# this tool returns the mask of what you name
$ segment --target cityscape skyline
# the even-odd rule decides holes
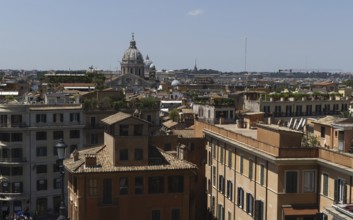
[[[353,17],[349,10],[353,4],[349,1],[342,1],[338,4],[330,1],[299,1],[283,2],[276,0],[262,2],[257,0],[249,2],[220,2],[206,1],[202,2],[174,1],[165,2],[160,0],[146,2],[138,0],[134,1],[105,1],[103,5],[97,1],[70,1],[50,2],[42,1],[22,2],[16,1],[4,2],[0,10],[2,30],[0,52],[0,69],[38,69],[42,70],[55,69],[86,69],[92,65],[98,69],[111,70],[119,69],[122,54],[128,47],[133,31],[138,48],[144,56],[148,55],[158,69],[170,69],[193,68],[196,59],[198,68],[203,69],[216,69],[222,71],[276,71],[280,69],[310,69],[352,72],[353,68],[350,58],[352,56],[353,46],[350,42],[353,33],[349,28],[349,22]]]

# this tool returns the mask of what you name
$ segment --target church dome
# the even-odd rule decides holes
[[[173,86],[179,86],[180,84],[180,82],[179,81],[175,79],[175,80],[172,81],[171,86],[175,87]]]
[[[157,68],[155,66],[152,62],[149,67],[149,69],[154,70]]]
[[[132,36],[132,40],[130,42],[130,46],[125,52],[123,56],[122,61],[124,63],[142,64],[144,63],[143,57],[141,53],[137,48],[136,45],[136,41],[134,40],[134,36]]]

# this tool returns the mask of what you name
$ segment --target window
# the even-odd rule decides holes
[[[45,132],[36,132],[36,140],[46,140],[47,138],[47,133]]]
[[[143,125],[141,124],[137,124],[139,125],[134,125],[134,135],[137,136],[142,136],[143,134]]]
[[[47,165],[37,165],[36,168],[36,173],[38,174],[43,173],[47,173]]]
[[[263,201],[259,200],[255,200],[255,220],[263,220],[264,214],[264,206]]]
[[[127,195],[128,193],[128,178],[126,177],[121,177],[119,183],[120,190],[119,191],[120,195]]]
[[[335,202],[340,203],[345,203],[345,196],[346,192],[345,181],[342,179],[337,179],[335,180],[334,189],[334,198]]]
[[[61,178],[54,178],[53,183],[53,188],[56,189],[61,189],[61,184],[62,186],[61,182]]]
[[[60,171],[59,166],[58,164],[53,164],[53,172],[59,172]]]
[[[90,125],[91,127],[95,127],[96,125],[96,117],[90,117]]]
[[[22,157],[22,149],[20,148],[13,148],[15,149],[11,149],[12,158],[15,159],[21,159]]]
[[[215,212],[215,198],[216,197],[212,196],[211,207],[211,212],[214,216]]]
[[[263,185],[264,185],[264,177],[265,173],[264,175],[265,172],[265,168],[264,164],[260,164],[260,184]]]
[[[249,160],[249,179],[252,180],[253,178],[253,161],[251,160]]]
[[[162,176],[158,176],[154,177],[149,177],[148,180],[148,185],[149,193],[153,194],[162,193],[164,192],[164,180]]]
[[[47,214],[48,209],[47,205],[48,207],[48,203],[47,198],[38,198],[36,202],[36,210],[38,215],[43,215]]]
[[[135,160],[139,160],[137,161],[143,160],[143,149],[136,148],[135,151]]]
[[[11,142],[21,142],[22,140],[22,133],[12,133],[11,136]]]
[[[224,153],[225,149],[224,146],[220,146],[219,151],[220,149],[220,156],[219,160],[220,158],[220,163],[222,163],[222,165],[225,161],[224,160]]]
[[[231,220],[233,218],[231,217],[232,215],[230,211],[228,211],[228,218],[226,219]]]
[[[43,179],[39,180],[37,180],[37,191],[47,190],[47,180]]]
[[[231,168],[232,166],[232,152],[230,148],[228,150],[228,167]]]
[[[111,204],[112,202],[112,179],[103,179],[103,204]]]
[[[0,127],[7,127],[7,123],[8,123],[7,119],[7,115],[0,115]]]
[[[39,157],[47,156],[47,147],[43,146],[41,147],[37,147],[36,150],[36,156]]]
[[[10,191],[10,186],[9,182],[5,181],[1,183],[2,188],[2,192],[5,193],[9,193]]]
[[[53,122],[63,122],[64,115],[62,114],[64,113],[55,113],[57,114],[53,114]]]
[[[120,136],[128,136],[129,134],[129,125],[120,125]]]
[[[215,141],[212,141],[211,144],[212,154],[212,158],[215,159],[216,159],[216,146]]]
[[[321,138],[325,138],[325,127],[323,126],[321,126]]]
[[[316,180],[316,171],[304,171],[304,192],[315,192]]]
[[[11,124],[14,126],[20,126],[22,122],[22,115],[11,115]]]
[[[143,194],[143,177],[135,177],[135,194]]]
[[[22,193],[23,191],[23,183],[21,182],[13,182],[12,185],[12,192],[15,193]]]
[[[244,168],[244,161],[243,156],[240,156],[240,173],[243,174]]]
[[[21,201],[14,201],[13,204],[13,208],[14,212],[17,212],[22,210],[22,205]]]
[[[70,138],[72,139],[76,138],[80,138],[80,130],[70,130]]]
[[[172,209],[171,214],[171,219],[174,220],[180,220],[180,209]]]
[[[147,115],[147,120],[148,122],[152,122],[152,116],[151,115]]]
[[[184,177],[182,176],[169,176],[168,179],[168,192],[171,193],[181,193],[183,192],[184,184]]]
[[[91,134],[91,144],[98,144],[98,134]]]
[[[160,220],[161,219],[160,210],[152,210],[151,216],[151,220]]]
[[[219,190],[223,195],[224,193],[225,181],[223,175],[219,175]]]
[[[80,122],[80,113],[70,113],[70,122]]]
[[[46,123],[47,122],[46,115],[47,114],[36,114],[36,123]]]
[[[232,200],[233,186],[232,181],[228,180],[227,181],[227,198],[231,200]]]
[[[0,141],[5,142],[10,142],[10,134],[9,133],[5,133],[1,132],[0,135]]]
[[[238,192],[237,204],[240,208],[244,208],[244,190],[240,187],[238,187],[237,194]]]
[[[12,167],[11,170],[11,175],[14,176],[19,176],[23,175],[23,168],[21,167]]]
[[[54,195],[53,200],[54,213],[57,214],[59,213],[59,209],[61,202],[61,196],[55,196]]]
[[[89,179],[88,184],[88,192],[89,196],[97,196],[97,189],[98,187],[97,183],[97,179]]]
[[[119,157],[121,161],[127,161],[128,159],[128,149],[120,149],[119,153]]]
[[[217,217],[218,217],[217,220],[224,220],[224,208],[222,204],[218,204]]]
[[[286,173],[286,177],[285,184],[286,182],[285,191],[287,193],[296,193],[297,191],[297,181],[298,177],[297,176],[297,172],[295,171],[287,171]]]
[[[323,174],[323,193],[322,191],[323,195],[328,196],[328,180],[329,180],[328,176],[329,178],[328,174]]]
[[[9,158],[9,149],[5,148],[4,148],[2,149],[1,150],[1,157],[4,158]]]
[[[216,178],[217,174],[216,171],[216,167],[214,166],[212,166],[212,182],[213,186],[216,186]]]
[[[53,131],[53,139],[55,140],[64,139],[64,132],[62,131]]]
[[[3,176],[10,176],[10,167],[0,167],[0,171],[1,173],[0,174]]]
[[[253,196],[249,193],[247,193],[246,196],[246,204],[247,202],[246,208],[246,212],[251,215],[253,215],[253,204],[254,200]]]

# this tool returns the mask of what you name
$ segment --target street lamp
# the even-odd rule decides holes
[[[56,145],[55,146],[57,152],[58,158],[58,163],[60,171],[61,179],[61,201],[59,210],[60,214],[58,218],[58,220],[62,220],[67,219],[65,216],[65,205],[64,198],[65,200],[64,191],[64,170],[63,161],[65,158],[65,153],[67,146],[68,145],[64,143],[63,139],[60,139]]]

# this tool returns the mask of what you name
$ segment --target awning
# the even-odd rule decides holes
[[[312,216],[316,215],[319,211],[318,209],[314,208],[300,208],[287,207],[283,207],[283,211],[285,216]]]

